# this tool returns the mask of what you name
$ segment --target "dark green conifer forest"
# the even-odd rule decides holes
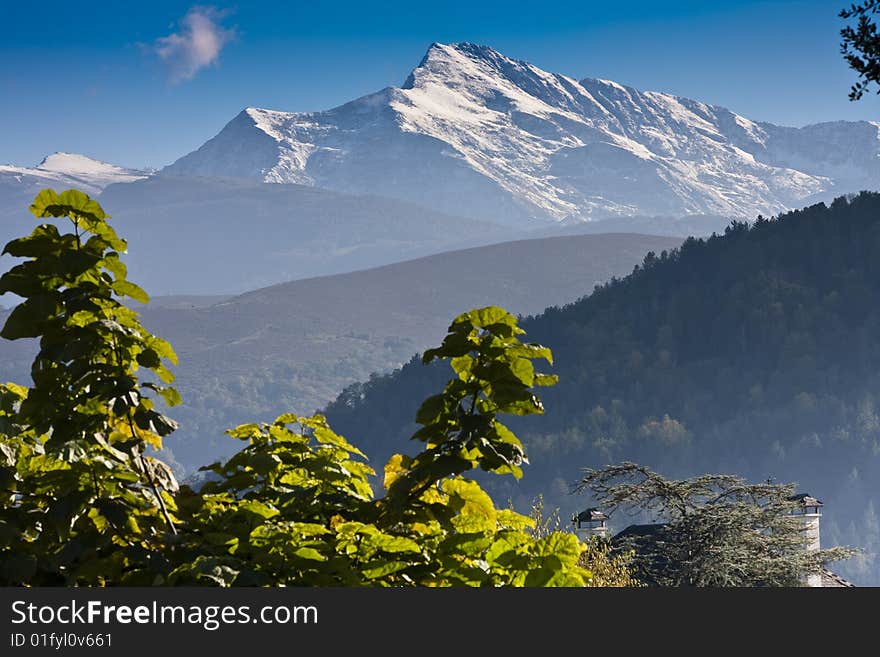
[[[755,222],[730,224],[724,235],[688,240],[676,251],[649,254],[630,276],[607,283],[577,302],[521,321],[530,337],[553,348],[559,383],[544,395],[546,412],[538,421],[518,417],[511,425],[523,439],[532,464],[520,482],[486,484],[496,497],[508,496],[521,506],[539,492],[566,513],[588,505],[588,500],[568,493],[583,469],[628,460],[646,463],[672,477],[711,472],[734,472],[752,480],[790,481],[826,502],[822,543],[861,546],[863,554],[836,568],[862,584],[880,584],[877,556],[880,545],[877,480],[880,475],[880,230],[880,194],[866,193]],[[387,454],[411,433],[413,408],[444,379],[444,373],[414,361],[397,371],[348,388],[325,410],[329,420],[343,433],[356,431],[372,453]]]

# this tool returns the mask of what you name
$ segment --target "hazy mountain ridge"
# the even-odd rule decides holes
[[[514,225],[532,219],[579,220],[636,215],[716,214],[752,219],[759,214],[773,214],[818,197],[876,187],[880,177],[880,123],[836,122],[795,129],[753,122],[726,109],[658,92],[642,92],[610,81],[586,78],[579,82],[506,57],[486,46],[434,44],[401,88],[388,88],[325,112],[293,113],[247,108],[205,145],[162,170],[175,175],[219,175],[312,185],[352,193],[368,192]]]
[[[536,313],[549,304],[564,304],[590,292],[596,284],[627,273],[649,250],[660,251],[679,245],[680,239],[629,234],[580,236],[525,240],[445,253],[373,269],[282,284],[225,299],[161,298],[146,306],[132,305],[141,312],[144,326],[170,341],[180,355],[180,365],[174,369],[184,404],[171,412],[182,428],[167,442],[178,461],[192,469],[239,446],[222,432],[240,422],[269,420],[285,411],[312,412],[335,398],[346,385],[407,362],[418,351],[438,342],[452,318],[470,307],[502,303],[515,312]],[[0,341],[0,380],[27,381],[35,347],[33,341]]]
[[[110,185],[96,197],[111,217],[112,226],[128,241],[127,265],[132,279],[154,294],[206,295],[239,293],[279,282],[357,270],[448,250],[512,239],[513,232],[496,225],[437,212],[406,202],[366,195],[358,196],[298,185],[272,185],[246,180],[154,176],[130,183]],[[0,223],[0,244],[30,232],[38,222],[27,210],[33,195],[20,199],[14,213]]]

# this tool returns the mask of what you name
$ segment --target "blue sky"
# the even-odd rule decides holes
[[[218,2],[199,8],[191,2],[50,2],[5,3],[0,35],[0,163],[33,165],[51,151],[70,151],[129,166],[162,166],[200,146],[246,105],[293,111],[323,110],[389,85],[399,85],[433,42],[468,41],[490,45],[505,54],[572,77],[602,77],[640,88],[665,91],[721,105],[753,119],[793,125],[840,119],[880,120],[880,98],[873,95],[853,104],[846,95],[855,77],[839,56],[839,9],[850,1],[818,0],[713,1],[545,2],[448,1],[438,2]],[[189,38],[207,24],[209,33],[192,50]]]

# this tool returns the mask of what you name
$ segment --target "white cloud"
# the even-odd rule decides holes
[[[176,83],[193,78],[200,70],[216,61],[223,47],[235,37],[235,29],[227,29],[220,25],[220,21],[227,13],[212,7],[194,6],[180,22],[179,30],[167,36],[157,39],[154,45],[154,51],[167,66],[171,82]]]

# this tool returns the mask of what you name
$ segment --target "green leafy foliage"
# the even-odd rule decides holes
[[[579,565],[591,572],[592,576],[589,586],[594,587],[641,587],[645,585],[637,578],[636,552],[634,550],[616,549],[608,538],[592,537],[585,541],[585,548],[579,557]]]
[[[594,536],[582,541],[582,550],[577,563],[591,574],[588,587],[639,587],[644,585],[635,578],[636,567],[634,560],[636,555],[633,550],[615,549],[610,540],[604,537]],[[533,537],[542,538],[556,532],[571,531],[571,525],[563,526],[558,508],[548,511],[542,494],[532,500],[528,517],[533,523],[528,531]]]
[[[500,413],[526,415],[543,413],[543,405],[531,389],[537,385],[554,385],[555,377],[535,373],[532,359],[542,358],[552,363],[551,350],[539,345],[522,343],[517,336],[524,333],[513,316],[499,307],[487,307],[464,313],[454,320],[441,346],[424,352],[422,362],[427,364],[437,359],[448,359],[456,377],[447,383],[442,393],[430,397],[423,402],[416,415],[416,421],[422,426],[412,437],[426,443],[426,449],[406,466],[389,490],[393,496],[402,491],[417,496],[433,482],[451,473],[458,473],[477,468],[496,473],[509,473],[518,478],[522,475],[521,465],[527,461],[522,443],[496,416]]]
[[[62,234],[54,224],[40,224],[30,236],[9,242],[4,252],[27,259],[0,278],[0,293],[11,292],[25,299],[9,316],[1,334],[7,339],[40,338],[29,389],[12,384],[0,385],[0,583],[16,585],[197,584],[201,585],[488,586],[585,586],[592,578],[578,563],[583,547],[573,535],[555,532],[537,538],[529,533],[530,520],[507,509],[497,510],[487,492],[461,474],[475,468],[519,476],[526,457],[519,439],[495,417],[498,413],[531,414],[544,411],[531,387],[556,383],[554,377],[534,373],[532,358],[552,359],[549,348],[519,342],[517,319],[496,306],[474,310],[455,318],[445,342],[425,358],[449,360],[456,375],[441,394],[426,400],[418,414],[422,429],[414,436],[427,446],[416,458],[394,455],[384,468],[386,495],[377,499],[369,481],[374,472],[363,453],[331,429],[322,416],[281,415],[271,424],[245,424],[227,432],[247,445],[228,460],[205,467],[208,480],[200,489],[178,487],[167,465],[144,454],[177,426],[154,407],[157,396],[170,405],[181,402],[166,362],[177,363],[172,346],[142,328],[137,313],[119,302],[124,295],[147,303],[146,293],[128,280],[120,255],[126,249],[98,203],[79,191],[42,191],[30,208],[38,218],[69,218],[74,233]],[[149,372],[149,382],[138,381],[141,370]]]
[[[139,384],[137,373],[143,367],[167,384],[173,378],[162,361],[177,362],[170,346],[141,327],[136,313],[119,302],[124,294],[146,301],[145,293],[127,279],[119,254],[126,248],[98,203],[81,192],[43,190],[29,209],[38,218],[69,218],[74,232],[62,234],[54,224],[39,224],[29,236],[8,242],[3,252],[27,259],[0,277],[0,293],[10,292],[25,299],[8,317],[0,335],[8,339],[39,337],[39,350],[32,367],[33,385],[28,389],[10,384],[0,388],[3,420],[0,424],[4,508],[0,512],[0,582],[7,584],[71,584],[150,583],[161,580],[164,566],[158,549],[165,531],[174,529],[162,497],[177,486],[168,467],[145,454],[149,446],[161,448],[161,437],[173,431],[175,423],[156,410],[147,388],[173,402],[176,394],[171,387],[154,383]]]
[[[454,321],[442,346],[426,354],[424,359],[447,358],[456,374],[441,394],[427,399],[417,413],[422,427],[413,437],[428,444],[416,457],[394,454],[384,467],[385,497],[375,499],[369,478],[374,473],[359,450],[331,430],[323,417],[280,416],[272,425],[242,425],[228,433],[250,444],[226,462],[210,465],[211,480],[197,493],[185,487],[176,500],[185,531],[171,550],[171,560],[181,564],[171,574],[171,583],[323,585],[438,586],[582,586],[591,581],[589,572],[577,565],[583,547],[572,534],[552,533],[537,538],[529,533],[530,519],[506,509],[497,510],[490,496],[476,483],[460,475],[477,467],[504,474],[518,473],[525,457],[518,439],[496,419],[496,412],[540,412],[541,402],[529,391],[535,379],[529,358],[552,358],[548,349],[519,342],[517,320],[500,308],[483,308],[462,315]]]

